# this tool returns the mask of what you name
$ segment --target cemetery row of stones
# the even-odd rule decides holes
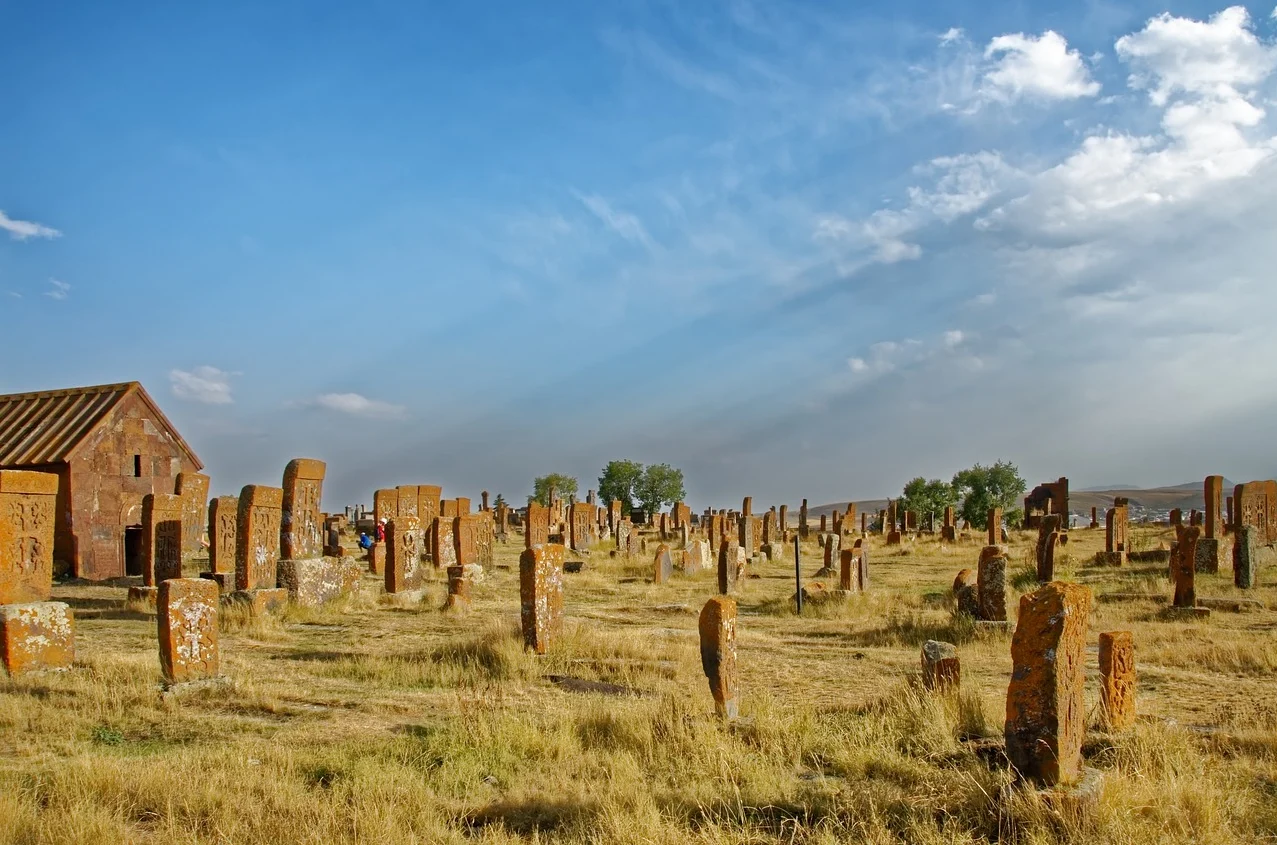
[[[326,465],[310,458],[288,463],[281,488],[247,485],[239,495],[209,502],[210,570],[198,578],[183,578],[181,553],[189,546],[191,505],[182,495],[148,495],[144,501],[143,587],[131,589],[131,600],[155,602],[161,674],[169,685],[219,676],[218,619],[221,604],[238,601],[252,613],[270,612],[288,602],[316,606],[359,588],[365,569],[383,576],[386,593],[412,593],[424,587],[428,563],[448,571],[448,609],[467,605],[471,580],[492,560],[493,541],[508,536],[512,515],[502,504],[471,515],[467,499],[442,500],[440,487],[420,486],[377,491],[374,508],[386,522],[385,540],[374,545],[363,564],[346,555],[337,538],[343,517],[326,518],[319,511]],[[1037,521],[1037,590],[1022,597],[1012,641],[1013,670],[1007,696],[1005,735],[1008,758],[1021,775],[1045,785],[1072,783],[1081,769],[1085,636],[1094,596],[1086,586],[1053,580],[1055,549],[1068,541],[1061,514],[1045,513]],[[8,674],[69,667],[74,659],[74,623],[69,605],[51,601],[53,517],[59,482],[57,474],[4,469],[0,477],[0,656]],[[752,560],[775,556],[790,538],[785,506],[755,517],[748,497],[739,512],[707,512],[696,521],[682,502],[653,519],[664,541],[681,536],[680,569],[690,575],[717,564],[717,595],[707,601],[698,619],[702,661],[718,715],[731,720],[738,712],[735,594]],[[520,615],[525,646],[541,655],[551,647],[563,628],[565,554],[569,546],[582,553],[611,536],[626,555],[641,554],[637,531],[619,504],[563,503],[553,499],[548,507],[531,504],[524,519],[525,550],[519,559]],[[1220,476],[1205,481],[1207,505],[1202,525],[1179,525],[1169,562],[1176,607],[1198,612],[1193,573],[1218,568],[1219,540],[1232,532],[1236,584],[1254,587],[1259,560],[1277,540],[1277,482],[1239,484],[1228,524],[1219,519]],[[957,611],[984,625],[1009,627],[1006,612],[1006,555],[1000,510],[993,509],[976,571],[962,569],[953,585]],[[839,577],[836,591],[814,581],[795,596],[843,597],[870,589],[866,515],[854,540],[855,507],[824,522],[822,577]],[[1134,646],[1130,632],[1112,631],[1099,636],[1104,720],[1115,730],[1129,725],[1134,715]],[[959,687],[961,674],[955,646],[929,641],[922,649],[923,685],[942,693]],[[1097,562],[1121,567],[1126,562],[1127,506],[1120,498],[1106,516],[1106,548]],[[890,508],[879,516],[887,546],[909,531],[908,515]],[[661,584],[674,574],[674,550],[662,541],[653,558],[653,581]],[[944,538],[955,538],[952,510],[945,513]],[[805,501],[797,534],[810,534]]]

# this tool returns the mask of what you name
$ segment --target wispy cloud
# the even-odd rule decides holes
[[[375,419],[403,419],[406,415],[406,409],[402,406],[382,401],[367,398],[357,393],[325,393],[301,403],[302,407],[310,407],[359,417]]]
[[[176,398],[205,404],[229,404],[233,402],[230,379],[233,374],[205,364],[190,371],[172,369],[169,374],[172,391]]]
[[[598,195],[584,194],[574,190],[573,194],[585,207],[618,236],[630,241],[650,248],[654,246],[652,239],[641,221],[636,215],[615,209],[607,200]]]
[[[61,301],[68,299],[70,290],[72,286],[68,283],[52,278],[47,281],[51,288],[45,291],[43,295],[52,299]]]
[[[22,294],[18,292],[10,290],[11,291],[6,291],[7,295],[12,298],[22,298]]]
[[[4,212],[0,210],[0,229],[7,231],[12,239],[22,241],[32,238],[42,238],[49,239],[60,237],[62,233],[54,228],[38,223],[10,218]]]

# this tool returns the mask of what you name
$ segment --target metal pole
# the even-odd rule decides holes
[[[794,542],[794,550],[795,572],[796,586],[797,590],[796,595],[796,602],[797,614],[801,616],[803,603],[801,579],[800,557],[799,544],[799,537],[795,535]]]

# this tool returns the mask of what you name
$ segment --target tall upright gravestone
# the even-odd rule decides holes
[[[238,501],[236,497],[227,496],[213,498],[209,503],[208,516],[209,556],[211,573],[230,576],[232,581],[235,572],[236,532]]]
[[[182,554],[193,555],[200,551],[204,515],[208,506],[208,496],[210,481],[209,476],[196,472],[179,472],[176,478],[175,493],[181,498],[183,505],[182,521],[183,525]]]
[[[525,550],[520,558],[520,616],[525,646],[539,654],[545,653],[551,644],[561,635],[563,623],[563,570],[564,546],[556,544],[542,544]]]
[[[59,479],[56,474],[19,470],[0,470],[0,663],[10,675],[18,675],[31,670],[69,667],[74,659],[74,632],[72,611],[66,603],[51,601],[54,532]]]
[[[183,521],[185,506],[181,497],[174,494],[147,494],[142,499],[143,571],[143,582],[146,587],[154,587],[164,580],[182,577]]]
[[[281,558],[287,560],[301,560],[321,557],[323,553],[323,541],[320,511],[326,466],[324,462],[316,459],[297,458],[288,463],[284,471],[281,506]]]
[[[283,492],[281,488],[247,484],[241,491],[238,503],[236,549],[236,590],[275,589],[277,584]]]
[[[1007,756],[1016,771],[1023,777],[1044,786],[1073,783],[1080,776],[1085,723],[1084,681],[1087,625],[1092,604],[1092,592],[1087,586],[1053,581],[1021,597],[1019,616],[1012,642],[1013,673],[1007,695],[1005,733]]]

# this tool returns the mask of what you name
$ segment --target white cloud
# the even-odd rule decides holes
[[[6,291],[7,295],[12,298],[22,298],[22,294],[15,291]]]
[[[965,337],[964,331],[959,330],[949,330],[944,333],[943,338],[943,345],[947,348],[951,349],[956,347],[962,343]]]
[[[1020,99],[1050,100],[1067,100],[1096,95],[1102,86],[1091,78],[1089,70],[1076,49],[1070,50],[1066,40],[1056,32],[1048,30],[1039,37],[1019,33],[1002,35],[992,39],[984,53],[985,59],[994,62],[983,76],[982,94],[992,100],[1011,103]]]
[[[614,209],[610,203],[602,197],[595,195],[588,195],[573,191],[574,196],[605,225],[622,238],[651,248],[653,244],[652,239],[638,217],[630,213]]]
[[[965,36],[962,28],[952,27],[938,37],[941,44],[948,44],[961,39]]]
[[[400,419],[406,415],[406,409],[402,406],[368,398],[356,393],[327,393],[318,396],[304,404],[308,406],[355,416],[378,419]]]
[[[60,301],[68,299],[71,288],[71,284],[52,278],[48,280],[51,289],[44,292],[44,296]]]
[[[1115,46],[1118,56],[1132,65],[1131,88],[1150,90],[1151,101],[1160,106],[1165,105],[1172,94],[1179,92],[1229,100],[1236,99],[1238,90],[1255,86],[1272,72],[1277,56],[1272,46],[1264,44],[1252,33],[1250,15],[1243,6],[1233,6],[1216,14],[1207,22],[1163,14],[1149,20],[1142,31],[1119,38]]]
[[[981,209],[1007,185],[1019,177],[1019,172],[1005,163],[995,151],[937,158],[914,169],[917,174],[933,177],[927,187],[913,186],[907,190],[908,203],[904,209],[881,209],[858,223],[835,215],[826,215],[817,219],[813,239],[819,242],[841,243],[869,254],[854,269],[869,263],[891,264],[919,258],[922,253],[921,247],[910,240],[921,230],[936,221],[947,223]]]
[[[8,231],[12,239],[23,241],[33,237],[38,238],[52,239],[61,236],[61,232],[53,228],[37,223],[13,219],[7,216],[4,212],[0,210],[0,229]]]
[[[169,374],[172,393],[179,399],[206,404],[229,404],[233,402],[230,381],[232,374],[211,366],[199,366],[191,371],[172,369]]]
[[[1060,163],[1038,174],[1027,192],[991,212],[976,225],[986,229],[1004,227],[1055,237],[1099,232],[1154,207],[1185,204],[1216,184],[1246,177],[1277,150],[1277,138],[1254,134],[1263,124],[1265,115],[1259,94],[1251,89],[1269,77],[1277,63],[1275,48],[1257,41],[1244,8],[1232,7],[1204,22],[1164,15],[1151,19],[1142,30],[1117,40],[1118,57],[1132,65],[1131,86],[1148,90],[1152,104],[1163,109],[1160,135],[1134,134],[1113,130],[1090,135]]]
[[[869,369],[869,365],[862,357],[853,357],[848,360],[848,366],[851,371],[855,373],[860,373],[865,372]]]

